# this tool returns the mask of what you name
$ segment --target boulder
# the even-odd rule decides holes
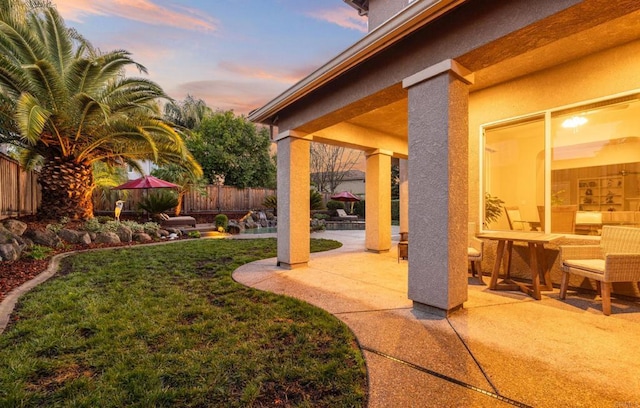
[[[119,237],[116,233],[112,232],[101,232],[96,234],[95,242],[98,243],[103,243],[112,244],[119,243],[121,242]]]
[[[118,236],[121,242],[130,242],[132,241],[133,233],[132,229],[129,227],[124,225],[120,225],[117,230],[116,233]]]
[[[64,241],[73,244],[83,244],[87,245],[91,243],[91,239],[89,233],[85,231],[79,231],[68,229],[62,229],[57,235]]]
[[[138,232],[133,234],[133,240],[137,242],[145,242],[152,241],[152,238],[147,234],[142,232]]]
[[[30,239],[34,244],[46,246],[54,248],[62,245],[61,239],[57,236],[55,232],[48,230],[39,230],[27,229],[24,234],[25,237]]]
[[[227,231],[231,234],[239,234],[244,229],[243,225],[238,223],[234,220],[230,220],[227,227]]]
[[[12,233],[19,236],[23,235],[25,231],[26,231],[28,226],[26,223],[13,219],[10,219],[3,221],[2,225],[8,230]]]
[[[19,246],[15,243],[2,243],[0,246],[0,261],[14,261],[20,258],[21,254],[21,250]]]
[[[245,220],[245,228],[250,229],[254,229],[258,227],[258,226],[253,219],[253,218],[250,217]]]

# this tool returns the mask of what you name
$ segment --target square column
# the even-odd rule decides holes
[[[365,211],[365,246],[368,251],[377,252],[388,252],[391,246],[391,151],[376,150],[366,155]]]
[[[409,207],[408,196],[409,192],[408,183],[409,178],[408,171],[408,161],[404,159],[400,159],[399,162],[399,222],[400,232],[409,232]]]
[[[277,139],[277,169],[277,215],[278,219],[277,238],[278,243],[277,252],[278,265],[288,269],[306,266],[309,260],[310,252],[310,166],[310,141],[302,138],[303,136],[290,131],[279,135]]]
[[[404,80],[403,87],[408,88],[409,116],[409,189],[411,193],[409,199],[410,254],[409,258],[408,295],[414,302],[414,307],[445,316],[461,307],[467,299],[467,233],[468,211],[468,87],[469,81],[464,77],[470,73],[453,60],[446,60]]]

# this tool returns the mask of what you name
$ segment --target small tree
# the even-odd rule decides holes
[[[204,188],[205,184],[205,180],[184,167],[173,164],[156,169],[152,171],[152,175],[180,186],[178,190],[177,201],[174,212],[176,216],[180,215],[184,198],[184,196],[190,192],[195,191],[204,196],[206,192]]]
[[[319,192],[325,192],[334,193],[336,189],[350,170],[359,162],[362,156],[362,152],[351,149],[318,143],[312,143],[310,150],[310,160],[311,180]]]

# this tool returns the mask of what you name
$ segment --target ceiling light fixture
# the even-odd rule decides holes
[[[587,123],[588,119],[584,117],[580,116],[574,116],[565,120],[564,120],[561,126],[564,128],[576,128]]]

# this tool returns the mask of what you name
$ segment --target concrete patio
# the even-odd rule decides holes
[[[330,231],[312,234],[312,238],[336,239],[344,244],[341,249],[312,255],[308,267],[288,270],[277,267],[275,257],[245,265],[234,272],[234,279],[255,288],[296,297],[329,311],[348,325],[357,337],[366,358],[369,380],[369,407],[494,407],[503,406],[560,407],[640,407],[640,349],[637,344],[640,331],[640,303],[613,299],[611,316],[602,316],[600,299],[593,295],[570,292],[566,301],[559,301],[557,288],[552,292],[543,292],[542,300],[537,301],[520,292],[494,292],[470,276],[468,299],[463,309],[446,318],[416,311],[407,297],[407,263],[396,258],[397,227],[394,227],[392,251],[381,254],[365,252],[365,231]]]

